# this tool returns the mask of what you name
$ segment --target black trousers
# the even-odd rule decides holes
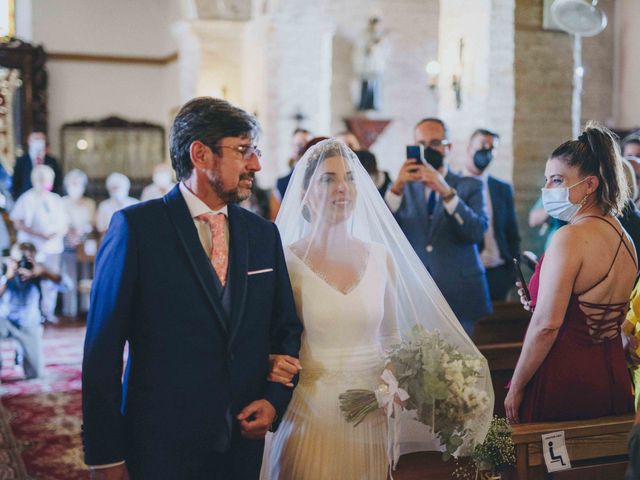
[[[230,448],[226,453],[215,452],[211,447],[196,446],[189,452],[179,456],[173,455],[143,455],[126,463],[132,480],[259,480],[264,445],[264,440],[249,440],[241,437],[236,426],[234,430]]]
[[[486,273],[490,294],[491,301],[502,301],[506,300],[507,294],[515,284],[515,276],[511,262],[494,268],[487,268]]]

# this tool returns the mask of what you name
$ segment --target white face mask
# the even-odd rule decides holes
[[[549,216],[569,223],[574,216],[575,216],[582,206],[582,203],[574,204],[569,201],[569,190],[574,187],[585,181],[588,177],[568,187],[546,188],[542,188],[542,199],[543,207]]]
[[[111,191],[110,192],[110,197],[118,201],[122,201],[123,200],[128,196],[128,192],[126,189],[122,188],[118,188]]]
[[[74,200],[79,200],[77,199],[83,198],[82,197],[84,193],[84,187],[81,185],[68,185],[66,188],[69,197]]]
[[[44,157],[45,150],[46,146],[46,142],[40,139],[36,139],[29,142],[29,154],[32,159],[39,157]]]

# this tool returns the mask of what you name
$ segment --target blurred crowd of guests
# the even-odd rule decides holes
[[[89,179],[83,171],[75,169],[63,174],[56,158],[48,154],[46,136],[40,132],[33,132],[28,138],[28,153],[17,158],[12,177],[4,169],[0,169],[0,205],[3,214],[0,223],[0,248],[2,252],[2,275],[0,279],[0,338],[11,337],[16,343],[16,362],[22,363],[26,378],[38,377],[42,371],[42,342],[43,322],[58,323],[58,310],[63,316],[73,318],[88,308],[88,295],[92,274],[92,258],[95,254],[102,234],[106,231],[114,212],[141,201],[129,196],[131,184],[128,176],[115,172],[109,175],[104,182],[109,196],[98,204],[86,195]],[[154,169],[151,183],[143,189],[141,196],[142,201],[164,196],[174,185],[173,169],[168,165],[159,163]]]

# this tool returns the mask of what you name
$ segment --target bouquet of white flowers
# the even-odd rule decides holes
[[[443,457],[447,461],[467,439],[474,435],[469,426],[469,420],[487,414],[491,407],[489,395],[476,386],[487,361],[482,357],[464,354],[446,341],[438,331],[429,331],[417,324],[402,343],[393,347],[388,356],[388,368],[382,376],[385,383],[375,391],[363,390],[348,390],[340,395],[341,409],[348,422],[360,423],[368,413],[378,408],[386,408],[388,417],[399,415],[398,405],[407,410],[416,410],[416,420],[430,427],[444,448]]]

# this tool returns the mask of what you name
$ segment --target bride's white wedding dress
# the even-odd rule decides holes
[[[371,413],[356,427],[346,422],[339,408],[339,395],[349,389],[374,389],[381,383],[380,376],[384,368],[383,352],[386,346],[400,342],[395,315],[394,289],[388,287],[392,277],[388,267],[388,256],[384,246],[370,243],[360,278],[345,292],[338,290],[305,263],[289,248],[285,253],[298,313],[304,325],[300,360],[303,368],[291,402],[277,431],[271,438],[266,449],[262,477],[272,480],[374,480],[387,478],[387,458],[386,451],[387,431],[386,420],[381,410]]]

